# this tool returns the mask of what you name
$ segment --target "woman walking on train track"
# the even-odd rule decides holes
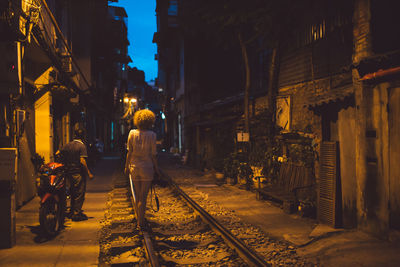
[[[139,229],[142,230],[145,228],[144,218],[145,220],[146,203],[147,197],[155,172],[160,176],[156,155],[156,134],[150,130],[152,128],[155,121],[155,116],[153,112],[146,109],[135,112],[133,120],[134,124],[138,129],[131,130],[128,136],[127,145],[127,154],[125,166],[125,173],[130,175],[134,186],[135,202],[135,208],[137,219],[137,224]]]

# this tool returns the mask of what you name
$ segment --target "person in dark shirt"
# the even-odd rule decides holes
[[[88,168],[86,163],[87,155],[87,149],[85,145],[82,141],[84,136],[84,132],[81,128],[74,131],[74,140],[66,144],[61,150],[63,161],[67,168],[67,179],[69,179],[70,186],[71,200],[71,213],[70,213],[72,221],[78,221],[87,220],[87,216],[83,213],[82,208],[84,202],[86,189],[86,179],[87,175],[91,180],[94,177]]]

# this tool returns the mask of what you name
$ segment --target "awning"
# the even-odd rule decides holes
[[[354,94],[354,89],[352,84],[349,84],[344,86],[335,88],[327,91],[321,94],[309,96],[303,106],[303,107],[314,108],[320,106],[345,100],[345,99],[353,96]]]
[[[224,123],[226,123],[232,121],[239,120],[240,118],[240,116],[227,116],[223,117],[219,117],[212,119],[204,121],[200,121],[192,124],[194,125],[192,126],[205,126],[210,127],[208,126],[218,125]]]
[[[200,109],[201,112],[206,111],[212,110],[216,108],[218,108],[225,105],[232,104],[236,102],[240,102],[242,99],[243,101],[244,93],[240,93],[240,94],[227,97],[223,99],[219,99],[214,101],[210,103],[204,104]]]

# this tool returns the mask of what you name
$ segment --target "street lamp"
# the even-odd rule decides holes
[[[137,99],[136,98],[124,97],[124,103],[128,104],[129,103],[136,103],[137,101]]]
[[[128,95],[123,98],[124,106],[124,114],[122,117],[122,119],[126,119],[129,120],[131,116],[133,116],[134,113],[136,108],[137,102],[137,98],[133,97],[131,97]]]

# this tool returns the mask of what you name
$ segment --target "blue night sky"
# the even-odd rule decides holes
[[[156,15],[155,11],[156,5],[156,0],[120,0],[116,3],[110,3],[110,5],[124,7],[128,15],[128,37],[130,44],[128,48],[128,52],[133,62],[129,64],[131,67],[135,67],[145,72],[145,80],[147,81],[154,80],[157,76],[157,61],[154,60],[154,56],[157,52],[157,45],[152,43],[153,35],[156,30]]]

